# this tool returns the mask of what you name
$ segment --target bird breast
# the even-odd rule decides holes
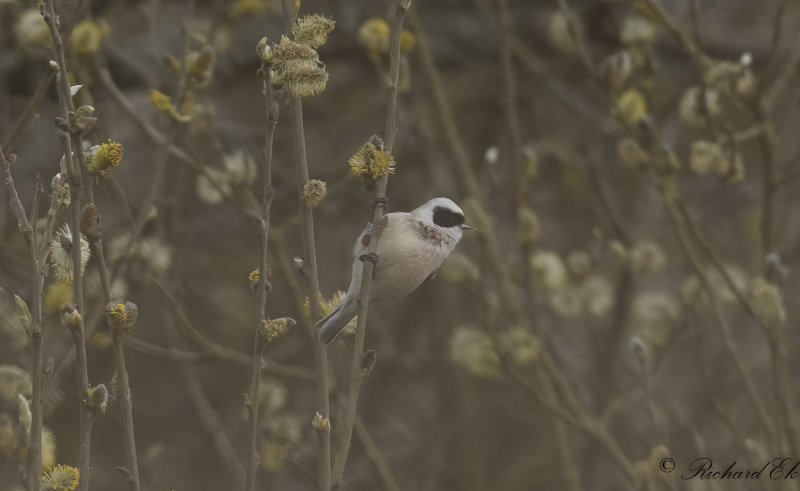
[[[434,272],[441,266],[444,260],[454,248],[459,239],[443,229],[406,213],[391,213],[387,215],[388,223],[381,235],[377,251],[379,259],[371,289],[371,299],[376,300],[402,297],[412,292],[418,287]],[[353,278],[358,278],[361,273],[362,264],[357,258],[368,251],[358,239],[354,252],[356,259],[353,266]]]

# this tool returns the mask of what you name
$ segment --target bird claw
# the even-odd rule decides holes
[[[363,261],[367,261],[373,263],[374,266],[377,266],[379,259],[378,255],[374,253],[370,252],[359,256],[359,260]]]
[[[388,207],[388,203],[389,201],[387,197],[383,196],[377,196],[370,204],[373,210],[378,206],[382,207],[384,211],[389,208]]]

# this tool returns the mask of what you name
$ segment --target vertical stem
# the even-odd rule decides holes
[[[303,203],[302,194],[305,185],[309,180],[309,175],[303,121],[303,114],[301,100],[289,95],[289,110],[293,139],[298,191],[298,199],[300,203],[305,262],[310,279],[310,296],[311,325],[320,318],[320,295],[312,210]],[[317,483],[319,491],[331,491],[331,462],[329,386],[327,347],[316,335],[313,340],[317,383],[317,411],[327,423],[325,427],[317,429],[318,445]],[[288,33],[297,16],[297,4],[289,0],[283,0],[283,11],[286,30]]]
[[[122,334],[115,331],[113,337],[115,356],[120,386],[120,403],[122,411],[124,429],[127,448],[126,449],[129,488],[134,491],[139,491],[140,489],[138,464],[136,451],[132,409],[132,400],[129,379],[124,354]]]
[[[245,491],[253,491],[255,487],[256,474],[259,461],[259,456],[257,447],[258,427],[259,397],[259,392],[261,380],[260,376],[262,359],[265,345],[259,338],[257,328],[254,351],[254,355],[250,387],[248,400],[249,422],[249,442]]]
[[[340,487],[349,453],[354,424],[356,419],[358,397],[363,376],[361,363],[365,344],[365,334],[368,311],[369,296],[375,264],[368,261],[363,261],[361,286],[358,303],[359,307],[349,382],[349,387],[342,438],[337,452],[333,474],[333,481],[335,490]],[[400,61],[400,37],[404,20],[412,0],[398,0],[390,44],[390,62],[387,93],[387,107],[384,137],[384,150],[391,154],[397,130],[396,123],[397,91]],[[376,198],[377,206],[374,207],[371,222],[375,227],[373,234],[369,239],[368,252],[376,254],[382,229],[381,221],[385,212],[385,201],[381,204],[380,199],[385,200],[389,174],[383,176],[377,181]]]
[[[19,228],[29,246],[32,266],[32,297],[33,307],[31,327],[33,359],[31,371],[32,387],[31,415],[32,419],[28,448],[28,456],[27,469],[29,490],[36,491],[40,490],[40,477],[42,473],[41,451],[42,435],[42,367],[43,335],[42,310],[42,290],[43,286],[42,269],[31,222],[38,218],[32,215],[29,221],[16,190],[11,172],[11,165],[0,147],[0,163],[2,163],[6,185],[10,198],[10,206],[16,216]]]
[[[290,107],[290,118],[293,129],[293,136],[295,151],[295,160],[297,171],[298,195],[302,212],[301,216],[304,244],[304,251],[305,261],[310,278],[311,293],[310,298],[311,321],[313,325],[320,317],[320,295],[312,210],[304,204],[301,197],[304,186],[309,180],[305,140],[304,135],[302,105],[299,99],[292,97],[289,103]],[[314,340],[315,361],[317,373],[317,410],[325,420],[330,421],[328,368],[327,357],[327,346],[316,336]],[[320,491],[329,491],[331,487],[331,465],[330,432],[329,427],[317,430],[319,444],[318,467],[318,486]]]
[[[273,138],[279,115],[279,105],[272,101],[272,94],[270,86],[270,68],[262,61],[263,91],[267,121],[265,133],[265,143],[262,151],[264,160],[262,204],[261,217],[258,223],[260,234],[260,259],[258,285],[257,316],[258,323],[266,317],[267,282],[267,263],[271,205],[274,194],[271,177]],[[246,491],[253,491],[255,487],[256,475],[259,459],[257,446],[260,380],[262,358],[265,345],[260,338],[257,324],[254,342],[254,354],[253,367],[249,397],[249,430],[250,428],[246,483]]]
[[[61,123],[59,135],[65,154],[71,200],[70,208],[72,239],[73,285],[73,302],[81,315],[78,328],[80,332],[80,342],[76,344],[79,377],[78,384],[78,398],[80,406],[80,458],[79,469],[81,477],[80,486],[81,491],[88,491],[89,487],[91,428],[94,417],[89,407],[84,403],[88,386],[88,371],[84,335],[84,318],[83,291],[81,265],[80,230],[80,208],[83,186],[81,169],[73,154],[71,137],[68,131],[73,131],[74,107],[71,97],[65,58],[63,41],[58,29],[59,23],[52,0],[39,0],[39,5],[52,37],[56,65],[58,70],[57,81]],[[39,484],[34,484],[32,488],[37,489]],[[30,476],[38,481],[39,476]]]

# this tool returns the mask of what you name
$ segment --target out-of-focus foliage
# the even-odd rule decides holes
[[[265,351],[258,401],[259,484],[265,489],[312,489],[316,465],[316,433],[330,427],[335,450],[341,437],[352,336],[341,336],[329,347],[331,418],[318,413],[308,291],[310,261],[302,242],[301,207],[312,208],[324,316],[342,301],[352,266],[353,242],[367,224],[375,180],[389,173],[389,211],[407,211],[438,195],[454,199],[473,226],[436,276],[406,298],[370,305],[366,345],[377,354],[363,375],[356,430],[343,488],[356,490],[393,489],[387,470],[402,489],[440,490],[629,489],[701,489],[706,481],[680,479],[695,458],[712,457],[717,471],[734,462],[758,470],[775,457],[800,455],[796,328],[800,239],[798,77],[800,7],[788,1],[415,0],[400,36],[397,136],[391,155],[383,150],[386,90],[394,2],[356,0],[300,1],[300,22],[286,30],[278,0],[128,2],[55,0],[67,49],[68,83],[100,222],[81,227],[79,244],[86,308],[74,310],[69,181],[54,120],[60,114],[47,25],[28,1],[0,0],[0,144],[6,156],[17,154],[11,172],[28,212],[37,191],[36,246],[49,254],[43,293],[45,379],[42,484],[48,489],[74,489],[80,477],[99,490],[126,486],[116,468],[125,464],[119,384],[110,343],[114,332],[125,335],[143,489],[235,490],[235,474],[247,457],[247,408],[254,333],[260,333]],[[4,185],[0,195],[0,488],[18,483],[17,468],[26,461],[31,424],[31,261]],[[256,212],[261,206],[266,111],[262,93],[267,73],[280,111],[273,149],[266,320],[254,321],[259,261]],[[298,189],[287,93],[302,98],[310,180]],[[87,325],[89,380],[85,402],[78,399],[72,337],[80,314]],[[78,475],[80,402],[95,410],[91,476]],[[110,271],[111,304],[105,300],[98,265],[104,259]],[[724,489],[751,489],[752,481],[729,481]],[[103,256],[88,244],[102,230]],[[675,460],[676,472],[664,473],[659,461]],[[51,208],[52,237],[45,241]]]

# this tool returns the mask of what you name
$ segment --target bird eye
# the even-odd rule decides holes
[[[459,226],[464,223],[465,219],[463,215],[446,208],[436,206],[433,211],[433,223],[441,227],[447,228],[457,226]]]

